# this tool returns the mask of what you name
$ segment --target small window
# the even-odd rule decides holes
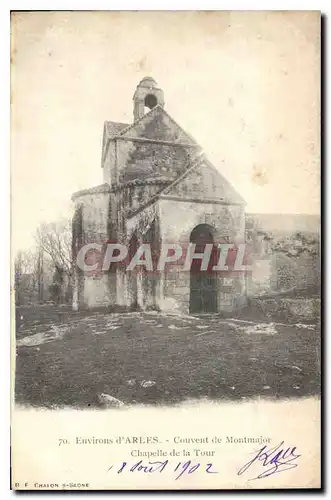
[[[149,108],[150,109],[154,108],[157,104],[157,100],[155,96],[156,95],[151,94],[147,94],[149,95],[146,95],[144,103],[145,107]]]

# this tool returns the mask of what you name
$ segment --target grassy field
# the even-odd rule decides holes
[[[20,311],[23,315],[17,334],[16,379],[15,384],[16,402],[35,406],[58,407],[98,407],[97,395],[104,392],[128,404],[142,403],[149,404],[171,404],[194,398],[204,398],[238,400],[257,396],[277,398],[298,397],[318,394],[320,390],[320,333],[315,325],[267,323],[241,319],[222,318],[216,315],[195,317],[147,313],[106,314],[102,312],[86,313],[75,313],[65,308],[30,308]],[[141,385],[143,380],[155,382],[149,388]]]

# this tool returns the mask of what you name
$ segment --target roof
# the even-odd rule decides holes
[[[94,187],[81,190],[74,193],[71,198],[73,201],[77,198],[81,196],[94,194],[103,193],[110,193],[111,189],[108,183],[105,183]]]
[[[151,88],[155,88],[157,87],[157,83],[152,77],[148,76],[147,76],[143,78],[138,85],[139,86],[141,86]]]
[[[200,147],[199,146],[194,138],[176,122],[174,118],[165,110],[163,106],[162,106],[158,104],[157,105],[147,112],[137,120],[130,124],[128,124],[126,128],[121,130],[120,134],[118,135],[123,135],[127,133],[129,130],[133,129],[139,124],[145,120],[149,116],[153,114],[159,113],[159,112],[164,114],[171,120],[173,124],[181,130],[187,137],[188,142],[192,143],[193,147],[194,146]],[[180,145],[180,143],[177,144]]]
[[[196,157],[197,158],[192,159],[192,165],[186,169],[183,173],[172,182],[168,183],[157,193],[139,207],[133,211],[127,212],[127,217],[130,218],[136,215],[150,206],[154,204],[163,197],[168,195],[172,188],[183,181],[188,175],[200,166],[204,165],[208,168],[212,168],[224,184],[232,193],[235,199],[234,199],[233,203],[243,205],[247,204],[242,197],[234,188],[229,182],[214,166],[206,157],[203,151],[200,151]],[[229,201],[221,199],[219,201],[225,204],[229,204]],[[210,202],[216,202],[216,200],[210,200]]]
[[[119,134],[131,124],[109,121],[105,121],[105,131],[107,138],[110,138],[115,136]]]

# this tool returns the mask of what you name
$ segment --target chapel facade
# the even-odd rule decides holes
[[[116,241],[129,246],[131,256],[141,243],[149,243],[157,255],[163,242],[178,243],[184,247],[193,242],[201,251],[206,243],[213,243],[212,261],[217,261],[217,244],[221,242],[245,242],[245,202],[219,170],[213,166],[197,143],[165,110],[164,92],[152,77],[145,77],[138,84],[133,97],[133,120],[131,124],[108,121],[104,123],[101,164],[104,184],[75,193],[72,198],[75,206],[73,221],[73,253],[75,258],[80,247],[88,242]],[[84,274],[76,267],[75,271],[73,309],[121,306],[130,310],[154,309],[164,311],[179,311],[183,313],[209,313],[235,310],[246,303],[246,276],[238,272],[216,273],[200,271],[194,262],[189,272],[183,270],[182,266],[173,265],[161,272],[129,272],[121,263],[110,270],[91,274]]]

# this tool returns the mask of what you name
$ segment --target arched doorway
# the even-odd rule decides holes
[[[205,249],[206,244],[214,244],[211,254],[208,266],[206,270],[201,270],[201,259],[193,259],[190,271],[190,313],[212,313],[218,311],[218,298],[217,273],[211,269],[218,262],[218,250],[214,243],[213,232],[212,227],[206,224],[202,224],[195,227],[192,231],[190,237],[190,242],[196,244],[195,253],[203,253]]]

